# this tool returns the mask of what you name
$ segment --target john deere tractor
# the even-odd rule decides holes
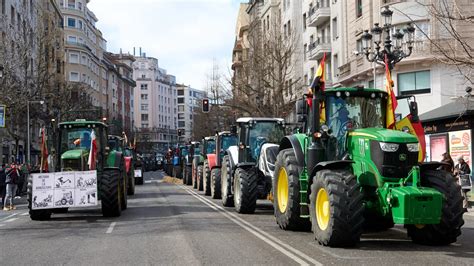
[[[257,199],[265,199],[269,196],[272,186],[272,179],[276,157],[278,153],[278,143],[284,137],[285,129],[284,120],[280,118],[251,118],[247,117],[237,119],[238,135],[239,144],[228,148],[223,159],[221,174],[221,190],[222,202],[224,206],[235,206],[236,211],[240,213],[253,213],[256,207]]]
[[[114,135],[108,135],[108,143],[111,151],[114,151],[117,156],[121,156],[123,159],[123,169],[127,178],[126,179],[126,186],[128,195],[135,195],[135,180],[133,158],[133,154],[130,153],[130,150],[127,151],[127,145],[126,140],[122,137]],[[107,158],[110,160],[112,158]]]
[[[101,201],[102,214],[107,217],[120,216],[122,210],[126,208],[127,204],[127,179],[124,168],[124,161],[121,152],[114,150],[109,146],[107,133],[108,129],[106,123],[95,121],[88,121],[80,119],[75,121],[59,123],[58,128],[58,132],[54,149],[57,155],[56,169],[50,169],[51,172],[68,171],[87,171],[94,168],[97,170],[98,196]],[[31,205],[32,203],[32,180],[30,176],[28,183],[28,191],[29,213],[32,220],[42,220],[49,219],[52,213],[61,211],[56,209],[33,210]],[[97,147],[96,160],[89,165],[88,160],[91,149],[91,145],[92,131],[95,134]]]
[[[215,141],[216,145],[213,153],[208,153],[206,160],[204,164],[204,178],[209,184],[209,191],[205,191],[206,195],[210,195],[215,199],[221,199],[221,170],[222,160],[226,150],[231,146],[236,146],[238,141],[236,133],[233,133],[225,131],[225,132],[216,133],[215,137]]]
[[[297,110],[299,120],[305,124],[301,132],[286,137],[281,141],[273,179],[274,195],[274,210],[277,222],[282,229],[298,230],[305,229],[310,223],[316,239],[323,246],[350,246],[359,242],[364,225],[390,227],[394,224],[405,225],[409,235],[414,242],[431,245],[441,245],[453,243],[461,233],[460,229],[463,224],[462,199],[459,186],[451,174],[439,169],[440,163],[419,163],[420,145],[416,136],[405,132],[387,129],[386,114],[388,95],[382,90],[358,88],[329,89],[324,92],[318,92],[306,100],[297,101]],[[416,103],[412,103],[411,116],[413,123],[417,118]],[[325,121],[321,122],[325,115]]]
[[[215,149],[215,136],[210,136],[204,138],[201,143],[200,148],[200,154],[194,156],[196,163],[197,168],[196,169],[196,174],[195,176],[198,190],[202,191],[204,190],[206,195],[210,195],[210,182],[209,178],[205,179],[206,175],[209,171],[207,159],[207,154],[213,153]]]

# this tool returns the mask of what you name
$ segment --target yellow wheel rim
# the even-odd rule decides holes
[[[423,229],[425,226],[425,224],[415,224],[415,227],[418,229]]]
[[[318,225],[321,230],[326,230],[329,224],[330,216],[330,210],[329,197],[327,191],[323,188],[321,188],[318,192],[317,194],[315,208],[317,221]]]
[[[286,211],[288,203],[289,186],[288,185],[288,176],[285,168],[281,167],[279,173],[278,177],[277,190],[277,197],[279,210],[282,214]]]

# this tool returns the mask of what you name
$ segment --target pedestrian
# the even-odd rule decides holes
[[[18,169],[19,175],[17,184],[18,184],[17,192],[15,196],[16,196],[16,198],[22,197],[21,196],[24,190],[24,186],[26,178],[27,178],[28,168],[26,164],[21,164],[21,165]]]
[[[14,163],[12,163],[10,167],[6,169],[6,196],[4,202],[4,211],[15,210],[16,208],[13,203],[14,201],[14,197],[16,193],[19,175],[19,173],[18,166]]]
[[[4,206],[5,197],[6,189],[6,175],[5,171],[6,169],[6,165],[4,164],[2,164],[0,170],[0,196],[2,199],[1,203],[2,205],[0,206]]]
[[[470,176],[467,178],[470,178],[471,170],[469,166],[465,161],[463,156],[458,157],[458,164],[455,166],[454,173],[458,178],[459,181],[462,175],[466,175]],[[463,203],[463,207],[465,212],[467,212],[467,209],[470,208],[467,193],[471,190],[469,189],[461,189],[462,194],[464,198]]]
[[[443,163],[445,163],[448,165],[444,165],[440,167],[441,169],[446,171],[450,173],[453,173],[454,169],[454,162],[452,158],[448,152],[447,152],[442,155],[443,157],[444,158],[440,161]]]

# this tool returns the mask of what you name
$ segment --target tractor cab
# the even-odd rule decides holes
[[[59,158],[58,166],[60,166],[60,171],[83,171],[91,169],[88,161],[93,139],[95,139],[97,146],[97,153],[99,154],[104,152],[104,147],[106,146],[107,136],[107,127],[104,123],[100,122],[81,120],[76,120],[76,121],[60,123],[59,126],[59,145],[58,150],[60,155]],[[98,165],[97,168],[102,168],[104,165]]]
[[[238,126],[239,144],[238,162],[255,163],[259,158],[262,146],[266,143],[279,143],[281,139],[285,136],[285,127],[284,120],[280,118],[239,118],[237,121]]]
[[[238,143],[238,138],[236,133],[233,133],[226,131],[222,132],[220,132],[216,134],[216,154],[219,158],[216,158],[216,165],[219,166],[221,165],[221,162],[226,150],[230,147],[232,146],[236,146]]]

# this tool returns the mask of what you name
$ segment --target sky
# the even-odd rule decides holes
[[[217,64],[223,75],[229,75],[235,36],[236,21],[240,2],[246,2],[242,0],[91,0],[87,7],[98,17],[97,28],[102,31],[104,37],[107,41],[107,51],[116,53],[120,51],[133,53],[133,47],[136,47],[136,55],[138,55],[140,46],[146,56],[158,58],[160,67],[167,70],[168,74],[175,75],[178,83],[185,84],[197,89],[205,89],[206,83],[213,67],[213,61]]]

